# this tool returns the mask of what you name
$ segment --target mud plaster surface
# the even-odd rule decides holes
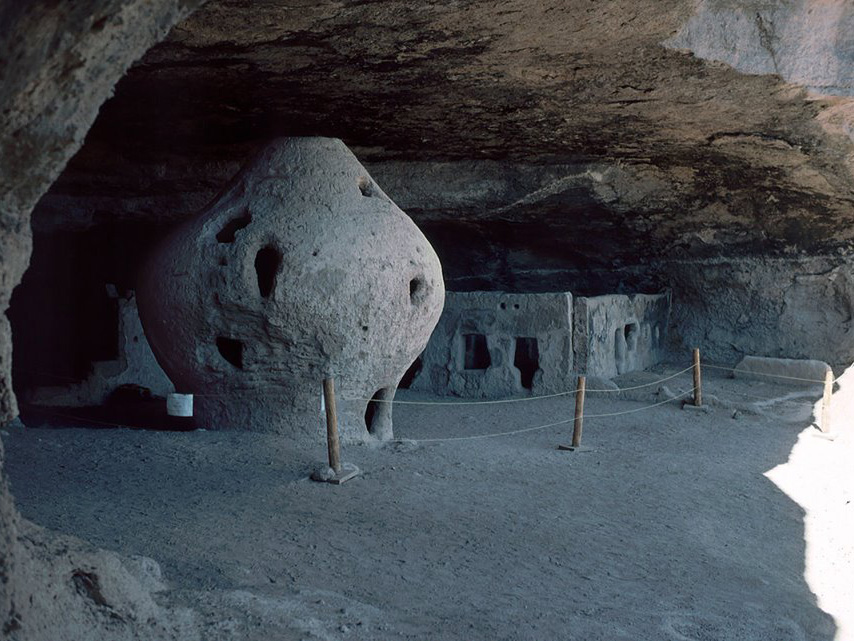
[[[511,437],[439,443],[415,442],[345,448],[344,459],[359,464],[364,476],[341,487],[309,482],[307,476],[324,451],[293,451],[276,435],[233,432],[170,433],[122,430],[12,430],[4,435],[10,481],[22,513],[36,522],[127,555],[156,557],[171,588],[157,598],[194,608],[204,639],[729,639],[854,639],[851,611],[854,555],[843,533],[852,531],[852,429],[839,419],[840,436],[832,442],[814,436],[811,411],[821,392],[732,380],[709,371],[704,376],[709,412],[682,411],[675,403],[617,417],[585,420],[584,443],[596,451],[581,453],[558,452],[554,446],[570,439],[569,427],[551,428]],[[480,434],[553,422],[572,415],[572,400],[560,398],[498,406],[399,406],[395,411],[398,436],[430,438]],[[628,400],[587,397],[587,415],[636,409],[666,396],[654,386]],[[664,383],[671,393],[691,387],[685,376]],[[651,379],[678,370],[674,367],[645,375]]]

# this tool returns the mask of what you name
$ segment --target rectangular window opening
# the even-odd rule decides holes
[[[467,370],[485,370],[490,366],[491,360],[487,344],[486,336],[481,334],[466,334],[464,337],[464,368]]]

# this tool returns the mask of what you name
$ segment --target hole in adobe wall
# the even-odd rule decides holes
[[[521,385],[526,389],[532,389],[534,376],[539,367],[539,360],[538,343],[536,338],[526,337],[517,337],[516,344],[514,362],[514,366],[519,369],[521,376]]]
[[[638,334],[638,327],[637,323],[628,323],[624,329],[624,334],[626,345],[628,351],[633,351],[637,348]]]
[[[467,334],[463,336],[464,340],[464,368],[468,370],[485,370],[491,365],[491,359],[488,348],[486,336],[481,334]]]
[[[383,440],[391,438],[393,434],[392,425],[392,407],[391,402],[394,399],[395,387],[386,387],[378,390],[372,397],[371,401],[367,403],[365,411],[365,421],[366,431],[371,435]]]
[[[217,337],[216,341],[216,345],[221,356],[229,363],[233,366],[239,369],[243,369],[243,343],[239,340],[223,337]]]
[[[217,241],[221,243],[230,243],[234,242],[236,233],[249,225],[252,219],[251,215],[247,210],[242,215],[236,218],[229,220],[221,230],[216,235]]]
[[[365,423],[367,430],[370,434],[374,434],[376,429],[375,420],[381,404],[375,401],[381,398],[383,394],[383,389],[376,391],[371,400],[367,405],[365,412]]]
[[[423,367],[423,360],[420,355],[409,367],[399,383],[398,387],[402,389],[410,389],[413,382],[416,377],[421,371]]]
[[[281,267],[282,261],[282,254],[278,249],[272,246],[267,246],[258,251],[254,262],[257,277],[259,292],[263,298],[269,298],[275,288],[275,279]]]
[[[617,328],[614,333],[614,351],[615,361],[618,366],[618,371],[626,357],[626,347],[625,332],[624,328]]]
[[[410,301],[413,305],[421,303],[425,299],[427,292],[423,277],[418,277],[410,280],[409,285],[409,289]]]
[[[369,178],[363,176],[358,179],[358,186],[362,196],[367,197],[371,197],[375,195],[375,190],[374,186],[372,182]]]

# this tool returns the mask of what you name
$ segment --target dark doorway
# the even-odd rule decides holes
[[[491,365],[491,359],[488,348],[486,336],[481,334],[466,334],[464,337],[464,368],[468,370],[485,370]]]
[[[534,376],[539,368],[539,358],[538,343],[536,338],[526,337],[517,337],[516,342],[514,365],[519,369],[521,376],[521,384],[526,389],[532,389]]]

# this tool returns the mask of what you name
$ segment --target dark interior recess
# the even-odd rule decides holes
[[[359,190],[364,197],[372,197],[374,194],[374,186],[371,180],[366,177],[360,177],[358,181]]]
[[[485,370],[491,365],[491,359],[488,348],[486,336],[481,334],[466,334],[464,337],[464,368],[467,370]]]
[[[630,323],[625,326],[624,330],[624,334],[627,350],[631,351],[635,350],[637,346],[638,330],[638,325],[635,323]]]
[[[216,235],[217,241],[221,243],[232,243],[235,239],[236,233],[250,224],[252,219],[250,214],[247,209],[240,217],[229,220],[226,224]]]
[[[614,354],[615,360],[618,365],[626,358],[626,346],[624,334],[624,330],[617,328],[614,332]]]
[[[176,417],[167,415],[165,399],[152,394],[150,390],[139,385],[127,384],[118,387],[111,393],[104,404],[80,407],[48,407],[22,403],[20,407],[22,422],[29,428],[79,428],[99,429],[124,428],[163,431],[190,431],[196,429],[195,417]]]
[[[276,277],[281,268],[282,262],[282,254],[275,246],[264,246],[256,255],[254,264],[257,277],[259,292],[263,298],[269,298],[275,290]]]
[[[128,222],[107,222],[82,231],[61,231],[34,234],[31,261],[20,285],[15,288],[7,314],[11,323],[13,342],[13,389],[20,399],[26,399],[26,390],[46,386],[65,386],[86,379],[93,362],[114,360],[118,355],[118,297],[127,297],[134,288],[136,272],[152,246],[167,231],[163,226]]]
[[[410,366],[399,382],[398,388],[403,389],[410,389],[414,380],[422,370],[423,366],[423,358],[419,355]]]
[[[217,337],[216,342],[217,347],[220,354],[225,360],[233,366],[239,369],[243,369],[243,353],[244,345],[240,340],[223,337]]]
[[[423,278],[419,277],[410,280],[409,287],[410,301],[412,304],[416,304],[422,301],[425,295],[425,287]]]
[[[383,397],[383,391],[381,388],[373,395],[371,400],[367,405],[365,412],[365,423],[367,431],[371,434],[374,434],[376,428],[375,419],[380,409],[380,403],[376,402]]]
[[[521,385],[526,389],[532,389],[533,385],[533,379],[539,367],[539,359],[538,342],[536,338],[528,337],[517,337],[516,342],[514,361],[514,366],[520,371],[521,377]]]

